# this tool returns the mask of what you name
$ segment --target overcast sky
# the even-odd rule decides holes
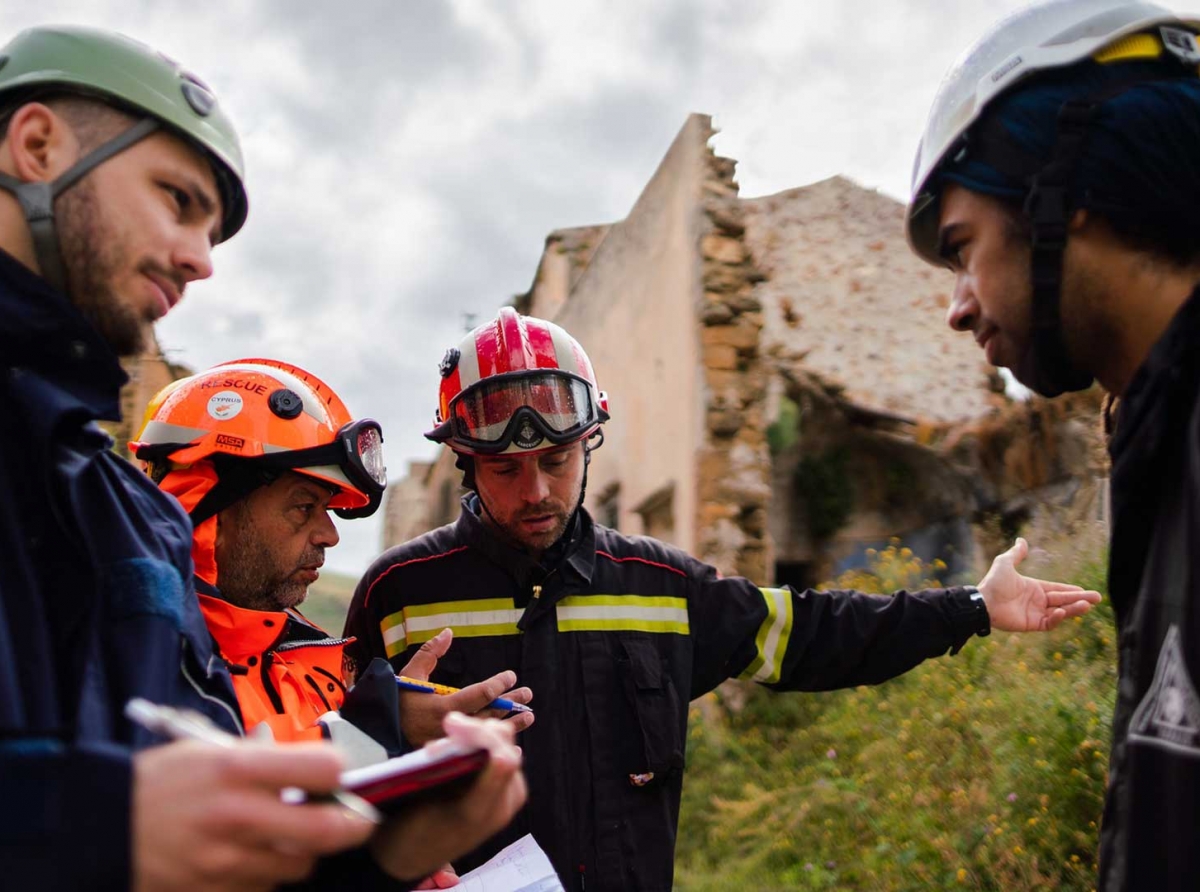
[[[410,459],[433,457],[436,448],[422,439],[436,409],[437,361],[462,335],[464,313],[483,321],[513,295],[529,289],[545,236],[553,229],[624,218],[690,111],[714,115],[717,152],[737,159],[743,196],[763,195],[841,174],[903,200],[923,118],[945,68],[995,19],[1020,5],[1016,0],[740,0],[716,3],[675,0],[456,0],[188,0],[43,0],[0,6],[0,32],[6,37],[33,23],[74,22],[119,29],[160,49],[208,81],[238,125],[247,157],[251,212],[245,230],[214,253],[215,276],[190,288],[184,301],[159,327],[159,339],[170,357],[196,369],[243,356],[264,355],[295,362],[328,381],[357,414],[382,421],[389,472],[398,477]],[[357,574],[378,553],[379,519],[338,522],[344,541],[327,556],[330,567]]]

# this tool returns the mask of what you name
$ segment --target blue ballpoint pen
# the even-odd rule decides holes
[[[398,675],[396,679],[398,686],[402,689],[422,693],[431,693],[443,695],[456,693],[461,689]],[[488,703],[489,708],[511,712],[532,712],[529,707],[504,698],[497,698]]]

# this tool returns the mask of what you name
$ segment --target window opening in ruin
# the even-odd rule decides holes
[[[642,519],[642,534],[673,544],[675,526],[673,509],[674,493],[674,483],[672,480],[643,500],[634,510]]]
[[[598,523],[614,530],[619,530],[620,511],[619,506],[620,484],[614,481],[602,489],[596,500],[595,517]]]

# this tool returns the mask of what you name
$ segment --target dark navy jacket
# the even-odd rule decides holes
[[[129,885],[131,751],[155,741],[122,717],[123,704],[132,696],[199,709],[236,734],[240,721],[227,671],[213,656],[211,642],[191,587],[191,525],[179,505],[134,467],[111,451],[111,439],[96,426],[95,419],[119,419],[119,389],[126,379],[113,352],[65,297],[0,251],[0,885],[9,889],[76,890],[126,889]]]
[[[1110,549],[1109,594],[1119,629],[1119,675],[1107,796],[1100,840],[1100,889],[1106,892],[1190,892],[1200,885],[1200,635],[1200,348],[1200,287],[1181,308],[1130,383],[1121,404],[1117,429],[1111,443],[1112,540]]]
[[[822,592],[760,587],[743,578],[720,578],[714,568],[654,539],[626,536],[597,524],[581,509],[571,533],[538,564],[500,541],[483,526],[470,496],[458,521],[388,551],[373,564],[357,587],[346,629],[359,640],[345,651],[358,664],[385,654],[397,670],[442,627],[453,627],[455,639],[432,679],[458,688],[511,668],[533,691],[537,721],[521,736],[530,800],[511,826],[457,866],[468,869],[529,831],[548,854],[566,888],[575,892],[627,892],[670,889],[684,765],[688,703],[730,677],[750,678],[779,690],[821,690],[880,682],[910,669],[924,659],[958,649],[973,633],[988,631],[986,609],[963,590],[933,590],[879,598],[853,592]]]

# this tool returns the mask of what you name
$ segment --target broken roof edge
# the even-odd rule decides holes
[[[531,306],[539,283],[543,281],[547,261],[555,244],[574,234],[594,232],[598,234],[595,244],[581,262],[572,261],[567,289],[562,305],[568,303],[571,296],[601,253],[610,234],[630,218],[654,188],[668,166],[675,158],[675,150],[691,131],[696,131],[702,146],[709,157],[716,156],[710,141],[719,132],[713,127],[711,114],[690,112],[662,155],[651,176],[647,179],[623,218],[609,223],[584,225],[554,229],[546,236],[543,249],[529,289],[512,297],[511,304],[524,315]],[[579,256],[578,251],[567,251],[573,261]]]
[[[834,187],[849,188],[876,196],[892,204],[903,207],[904,203],[878,188],[860,182],[852,177],[838,173],[797,186],[793,186],[774,192],[748,196],[741,196],[740,200],[749,204],[764,203],[772,199],[781,199],[793,197],[794,195]]]

